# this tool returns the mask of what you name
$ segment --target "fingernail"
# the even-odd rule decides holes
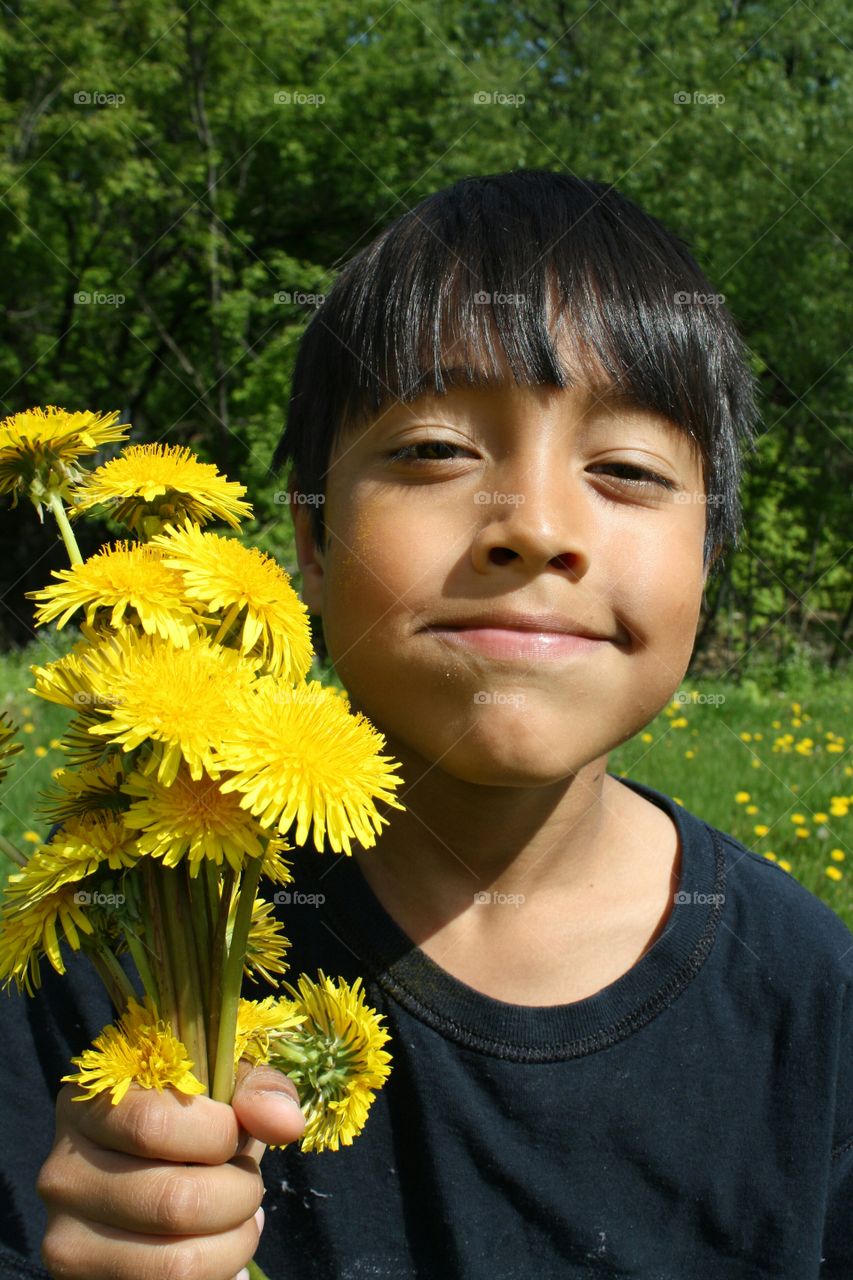
[[[283,1090],[259,1090],[257,1095],[269,1099],[274,1099],[277,1103],[280,1101],[286,1105],[289,1109],[296,1109],[301,1111],[299,1100],[287,1091]]]
[[[259,1208],[254,1216],[259,1232],[262,1232],[264,1227],[265,1215],[263,1207],[259,1207]],[[248,1271],[247,1273],[247,1280],[248,1280]]]

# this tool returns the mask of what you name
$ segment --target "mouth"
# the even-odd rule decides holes
[[[445,645],[500,660],[528,662],[542,660],[571,658],[600,652],[609,642],[604,638],[563,631],[520,627],[488,626],[448,626],[428,627],[424,630]]]

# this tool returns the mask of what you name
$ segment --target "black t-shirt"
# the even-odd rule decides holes
[[[266,1223],[257,1258],[272,1280],[517,1280],[594,1277],[629,1280],[849,1280],[853,1274],[853,935],[835,914],[791,876],[650,787],[620,779],[675,819],[683,851],[679,894],[660,938],[628,972],[595,995],[567,1005],[524,1008],[485,996],[448,974],[411,943],[375,898],[353,858],[297,848],[293,903],[279,908],[292,941],[290,974],[364,976],[367,1001],[386,1017],[394,1063],[360,1136],[337,1152],[300,1154],[297,1146],[265,1153]],[[69,1063],[115,1015],[87,963],[74,955],[63,979],[43,963],[44,986],[39,996],[0,998],[0,1138],[4,1154],[0,1272],[2,1277],[42,1277],[37,1258],[46,1215],[33,1184],[53,1140],[54,1098]],[[247,983],[247,996],[268,993]]]

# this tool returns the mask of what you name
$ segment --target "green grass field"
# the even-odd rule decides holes
[[[830,906],[853,930],[853,882],[849,833],[853,774],[844,728],[850,724],[853,679],[803,677],[789,681],[789,690],[762,689],[751,679],[738,686],[732,682],[688,681],[672,703],[641,733],[612,753],[607,768],[676,797],[686,808],[777,863]],[[24,747],[0,788],[0,833],[26,851],[45,835],[49,825],[38,818],[38,791],[49,784],[52,771],[63,765],[59,739],[70,717],[67,711],[25,692],[32,681],[29,663],[47,663],[71,647],[76,634],[52,631],[45,641],[13,654],[0,655],[0,704],[20,726]],[[0,856],[0,882],[12,867]],[[310,678],[329,678],[315,667]]]

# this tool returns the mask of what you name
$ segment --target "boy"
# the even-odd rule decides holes
[[[838,918],[790,876],[653,789],[606,773],[607,753],[645,727],[678,689],[690,658],[707,573],[738,533],[740,448],[755,420],[752,382],[732,320],[681,241],[610,187],[542,170],[464,180],[424,201],[349,262],[302,339],[288,422],[273,465],[288,461],[303,594],[354,707],[369,716],[402,766],[404,804],[373,849],[347,857],[294,851],[296,883],[323,903],[286,910],[291,970],[365,976],[367,996],[392,1031],[393,1072],[352,1148],[302,1156],[294,1145],[262,1155],[265,1143],[296,1143],[303,1124],[289,1082],[266,1067],[243,1073],[233,1106],[131,1090],[122,1104],[70,1105],[71,1085],[58,1092],[55,1146],[48,1116],[60,1074],[112,1015],[80,962],[33,1000],[14,1000],[4,1041],[3,1137],[10,1156],[3,1276],[39,1276],[39,1241],[50,1274],[74,1280],[228,1280],[256,1250],[264,1185],[266,1218],[256,1257],[272,1279],[630,1277],[640,1280],[849,1280],[853,1273],[853,937]]]

